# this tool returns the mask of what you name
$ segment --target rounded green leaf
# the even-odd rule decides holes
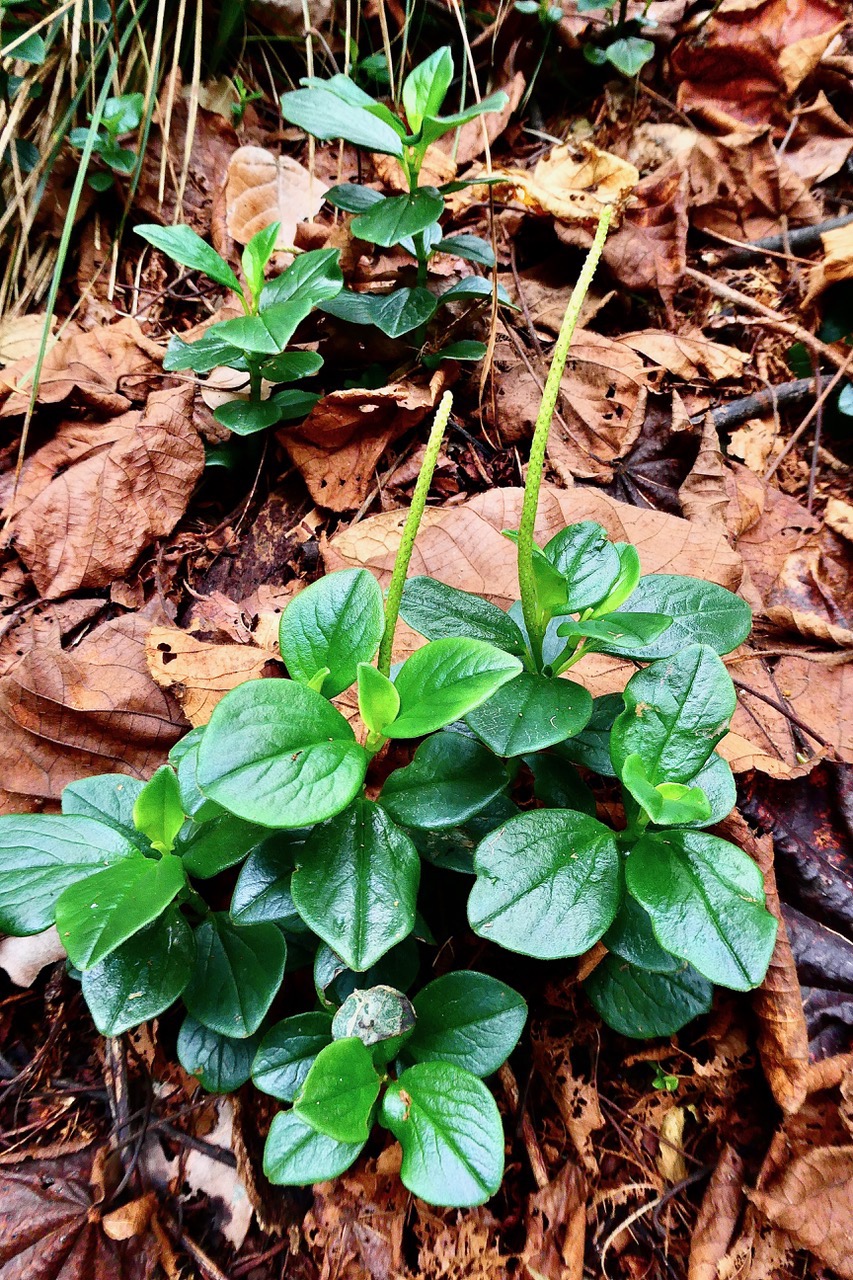
[[[161,914],[186,883],[183,865],[179,857],[167,854],[158,860],[134,854],[66,888],[56,904],[56,924],[59,936],[73,964],[80,970],[89,969]]]
[[[711,814],[710,804],[702,788],[678,783],[662,782],[655,785],[650,782],[642,758],[636,752],[626,758],[622,767],[622,784],[651,821],[659,826],[674,826],[696,822],[707,822]]]
[[[625,710],[621,692],[603,695],[594,699],[591,717],[584,729],[578,734],[557,746],[557,754],[606,777],[614,777],[615,773],[610,755],[610,734],[617,716]]]
[[[625,604],[626,610],[665,614],[673,619],[672,625],[657,639],[643,646],[624,641],[608,644],[606,652],[628,656],[635,656],[645,660],[667,657],[694,643],[706,644],[719,654],[729,653],[745,640],[751,630],[752,612],[746,601],[719,585],[700,579],[679,575],[656,574],[643,576]]]
[[[498,1191],[504,1173],[504,1137],[500,1116],[492,1095],[479,1079],[455,1064],[442,1062],[422,1062],[404,1071],[397,1081],[389,1085],[382,1102],[380,1118],[399,1141],[403,1151],[401,1179],[407,1189],[429,1203],[449,1207],[466,1207],[481,1204]]]
[[[485,642],[473,639],[450,637],[434,641],[413,653],[402,665],[394,681],[400,698],[401,709],[394,723],[387,728],[386,735],[392,738],[404,738],[424,736],[462,717],[485,701],[498,689],[521,671],[521,661]]]
[[[657,660],[630,678],[623,694],[626,709],[615,721],[611,735],[611,757],[615,768],[620,777],[627,757],[635,753],[640,755],[650,781],[687,783],[704,765],[725,733],[736,705],[735,689],[722,661],[710,646],[692,645],[670,658]]]
[[[713,825],[723,820],[734,808],[737,798],[737,789],[730,765],[715,751],[698,772],[689,781],[690,786],[701,788],[708,800],[711,814],[705,819],[696,820],[683,825],[699,828]]]
[[[62,813],[67,816],[77,815],[94,819],[118,831],[143,851],[150,847],[149,842],[135,827],[133,817],[134,804],[144,785],[141,780],[121,774],[103,774],[80,779],[67,785],[63,790],[61,799]]]
[[[298,296],[300,300],[313,306],[338,294],[343,286],[343,277],[340,267],[340,249],[334,248],[308,251],[300,254],[285,271],[265,284],[260,298],[260,309],[262,313],[274,306]],[[306,352],[294,352],[282,359],[313,360],[316,372],[316,356]],[[383,198],[376,192],[370,191],[370,195],[377,199]]]
[[[686,960],[711,981],[736,990],[748,990],[760,984],[765,974],[776,942],[777,920],[766,910],[762,872],[749,856],[735,845],[701,831],[675,830],[643,837],[632,850],[625,865],[628,890],[648,912],[657,939],[665,949]]]
[[[592,521],[583,521],[568,526],[552,538],[543,549],[545,555],[566,580],[567,596],[564,607],[566,612],[574,613],[598,604],[605,599],[615,584],[620,572],[620,556],[603,527]]]
[[[497,756],[510,757],[538,751],[553,745],[581,731],[588,722],[592,712],[593,698],[584,687],[570,680],[523,672],[503,686],[486,702],[466,716],[466,722]]]
[[[535,797],[542,801],[544,807],[552,809],[570,809],[596,817],[596,803],[594,794],[580,776],[577,770],[561,755],[545,751],[525,756],[524,761],[533,773]]]
[[[281,614],[279,640],[281,652],[292,679],[317,689],[327,698],[335,697],[355,683],[359,663],[370,663],[378,648],[384,629],[384,613],[382,591],[375,577],[367,569],[349,569],[329,574],[310,585],[293,598]]]
[[[230,1038],[210,1029],[188,1016],[182,1024],[177,1041],[177,1056],[182,1067],[190,1074],[198,1078],[203,1088],[209,1092],[221,1094],[235,1091],[249,1079],[255,1046],[253,1040]]]
[[[306,923],[354,970],[364,971],[410,933],[414,924],[421,863],[414,845],[378,804],[360,798],[337,817],[312,831],[299,855],[291,883],[294,904]]]
[[[67,887],[131,856],[139,856],[138,847],[115,826],[85,816],[32,814],[0,816],[0,930],[14,936],[24,936],[40,932],[53,924],[56,901]]]
[[[436,829],[458,825],[477,814],[508,785],[508,774],[501,762],[478,742],[459,733],[444,731],[427,738],[418,748],[410,764],[391,773],[385,783],[380,796],[380,803],[398,823],[419,828]]]
[[[392,681],[375,667],[363,662],[358,665],[357,684],[359,713],[366,727],[373,733],[381,735],[387,725],[393,721],[399,710],[400,703],[399,696]]]
[[[236,687],[217,704],[199,747],[197,780],[203,792],[236,815],[268,827],[297,828],[320,822],[345,808],[361,788],[368,760],[344,717],[317,692],[290,680],[260,679]]]
[[[406,1053],[417,1061],[439,1061],[452,1063],[478,1076],[489,1075],[500,1067],[515,1047],[527,1017],[527,1004],[515,990],[489,975],[471,971],[460,971],[446,974],[430,983],[415,997],[414,1004],[417,1020],[413,1034],[406,1046]]]
[[[420,962],[418,945],[415,937],[410,934],[384,955],[373,965],[362,973],[349,969],[341,958],[323,942],[317,949],[314,962],[314,983],[318,998],[324,1007],[331,1010],[340,1005],[354,990],[382,983],[393,984],[397,989],[405,991],[412,985],[418,973]]]
[[[294,1110],[278,1113],[273,1119],[264,1149],[263,1168],[265,1175],[273,1185],[304,1186],[333,1179],[347,1170],[363,1149],[364,1142],[347,1143],[339,1142],[317,1132],[304,1122]]]
[[[284,1101],[293,1101],[319,1052],[332,1042],[332,1020],[328,1013],[321,1012],[310,1012],[292,1016],[277,1023],[265,1034],[258,1047],[251,1070],[254,1085],[262,1091]]]
[[[273,397],[256,403],[239,397],[216,408],[213,418],[238,436],[248,436],[269,428],[279,422],[281,415],[280,409]]]
[[[647,912],[634,897],[626,892],[613,923],[604,935],[602,940],[607,949],[636,967],[658,973],[672,973],[683,967],[683,961],[662,948],[655,935]]]
[[[514,952],[546,959],[579,955],[590,948],[611,924],[619,903],[619,856],[613,832],[593,818],[573,811],[543,810],[528,812],[506,823],[479,843],[474,860],[477,878],[468,901],[468,918],[475,933]]]
[[[154,847],[164,853],[171,851],[185,818],[177,775],[170,765],[164,765],[158,769],[136,797],[133,809],[133,819],[135,827],[148,837]]]
[[[417,576],[407,580],[404,589],[400,613],[406,623],[429,640],[451,637],[479,639],[490,643],[510,654],[521,657],[526,651],[524,637],[515,622],[500,608],[477,595],[457,589],[425,576]]]
[[[613,544],[619,554],[620,564],[619,574],[605,599],[595,607],[595,616],[604,616],[617,609],[624,603],[635,589],[641,577],[641,566],[637,549],[630,543],[617,542]]]
[[[671,974],[656,973],[637,968],[615,955],[607,955],[596,967],[583,984],[586,995],[605,1023],[621,1034],[638,1039],[670,1036],[694,1019],[710,1010],[713,991],[712,984],[688,965]]]
[[[454,68],[452,54],[449,46],[444,46],[436,50],[409,73],[403,82],[402,93],[403,105],[411,132],[416,133],[420,130],[424,117],[437,115],[452,81]]]
[[[287,845],[278,834],[267,839],[251,853],[241,870],[232,897],[230,912],[234,924],[273,923],[288,931],[305,932],[305,926],[294,905],[290,890],[290,882],[296,855],[303,843],[302,839]]]
[[[190,981],[183,994],[184,1003],[194,1018],[212,1030],[233,1038],[247,1038],[258,1029],[281,985],[286,963],[286,943],[281,931],[274,925],[266,923],[235,927],[225,914],[214,914],[196,928],[196,962]]]
[[[334,1041],[321,1050],[308,1071],[294,1104],[294,1110],[299,1117],[317,1131],[340,1142],[354,1143],[366,1141],[370,1131],[373,1109],[379,1094],[381,1082],[370,1053],[360,1039],[353,1037]]]
[[[401,337],[429,321],[437,308],[437,301],[430,291],[421,287],[402,287],[382,295],[374,295],[370,322],[391,338]],[[336,299],[325,308],[334,313]]]
[[[98,1031],[105,1036],[116,1036],[162,1013],[177,1000],[189,980],[195,956],[195,944],[191,928],[177,909],[168,907],[163,915],[129,939],[98,963],[82,974],[82,991]]]
[[[365,212],[352,219],[352,231],[359,239],[385,247],[396,245],[406,237],[417,234],[441,217],[444,210],[444,198],[433,188],[422,188],[411,194],[391,197],[375,203]]]

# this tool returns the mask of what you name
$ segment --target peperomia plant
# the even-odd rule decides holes
[[[401,1143],[403,1184],[430,1202],[458,1206],[481,1203],[499,1188],[503,1168],[503,1134],[497,1106],[483,1082],[513,1051],[527,1014],[522,996],[488,974],[462,970],[418,984],[418,942],[433,941],[418,904],[422,859],[444,877],[468,876],[467,919],[475,935],[509,951],[551,961],[581,955],[602,941],[607,951],[584,984],[603,1020],[628,1036],[667,1036],[710,1007],[713,983],[745,991],[762,980],[776,939],[758,868],[742,850],[707,831],[731,810],[735,797],[731,770],[716,750],[736,705],[733,685],[720,658],[746,638],[751,622],[748,605],[721,587],[691,578],[641,574],[638,553],[589,520],[570,525],[539,549],[532,539],[548,431],[573,328],[607,230],[606,215],[564,321],[536,426],[517,542],[521,601],[507,613],[482,597],[406,572],[452,402],[445,395],[434,423],[386,595],[366,568],[333,572],[297,594],[281,615],[280,649],[290,677],[251,680],[224,695],[207,725],[188,734],[147,784],[117,775],[92,778],[65,788],[61,814],[0,818],[0,929],[26,935],[55,922],[100,1031],[113,1036],[181,1001],[187,1013],[176,1042],[180,1061],[210,1091],[227,1091],[248,1081],[284,1103],[267,1136],[263,1167],[273,1183],[306,1184],[338,1175],[357,1158],[378,1122]],[[564,674],[591,652],[629,658],[639,666],[622,691],[597,698]],[[621,785],[624,824],[600,821],[590,781],[597,775]],[[398,611],[427,641],[394,666],[391,656]],[[315,1003],[295,1010],[287,970],[313,964]],[[407,764],[389,770],[386,744],[418,743]],[[333,703],[354,686],[361,725]]]
[[[402,95],[405,123],[386,105],[371,97],[348,77],[338,74],[328,79],[306,78],[301,82],[305,87],[281,95],[283,117],[320,140],[343,139],[361,148],[393,156],[400,163],[409,193],[387,197],[367,186],[345,182],[329,189],[325,198],[338,209],[354,214],[351,231],[360,239],[384,247],[400,246],[417,261],[417,284],[381,294],[344,290],[322,307],[336,317],[360,325],[371,324],[393,339],[415,332],[420,340],[439,307],[451,302],[477,303],[492,297],[492,281],[474,273],[436,296],[427,288],[429,263],[436,253],[449,253],[485,267],[495,266],[490,243],[468,233],[444,238],[441,226],[446,194],[471,184],[465,180],[449,182],[439,187],[418,184],[428,147],[449,132],[486,113],[501,110],[508,98],[499,91],[451,115],[438,114],[453,80],[454,66],[450,47],[441,48],[412,70],[403,84]],[[426,361],[435,365],[440,359],[479,359],[485,352],[484,344],[465,339],[444,345]],[[496,291],[499,303],[513,305],[502,286]]]
[[[244,374],[246,394],[235,398],[215,409],[214,418],[238,436],[248,436],[277,424],[302,418],[313,408],[319,398],[318,394],[281,386],[316,374],[325,362],[315,351],[285,351],[300,322],[320,303],[336,296],[344,284],[335,248],[302,252],[286,270],[267,282],[264,274],[275,247],[280,224],[274,223],[255,234],[244,248],[242,259],[245,287],[225,260],[189,226],[162,227],[155,224],[136,226],[136,232],[179,264],[201,271],[211,280],[236,294],[245,314],[210,325],[199,340],[188,343],[176,335],[170,339],[163,362],[165,371],[191,370],[203,374],[222,366]]]

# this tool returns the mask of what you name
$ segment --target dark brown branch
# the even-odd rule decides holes
[[[853,223],[853,214],[847,214],[814,225],[796,229],[788,232],[787,239],[781,234],[764,237],[756,241],[746,243],[739,247],[719,250],[712,249],[701,254],[704,263],[709,266],[724,264],[735,267],[748,264],[763,256],[764,250],[771,253],[792,251],[798,253],[809,252],[818,247],[822,233]]]

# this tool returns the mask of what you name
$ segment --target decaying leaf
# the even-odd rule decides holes
[[[809,1045],[798,976],[781,909],[774,868],[772,836],[755,836],[740,814],[734,812],[721,827],[721,833],[748,853],[756,861],[764,877],[767,909],[777,918],[778,930],[776,944],[766,976],[753,995],[753,1007],[759,1026],[758,1047],[763,1069],[775,1101],[786,1114],[796,1112],[804,1102],[808,1085]]]
[[[43,968],[65,958],[66,953],[55,926],[51,927],[38,934],[20,938],[14,937],[5,937],[0,940],[0,965],[14,985],[25,988],[29,988]]]
[[[29,570],[41,596],[55,598],[77,589],[107,586],[128,570],[142,549],[155,538],[168,535],[182,515],[204,465],[204,448],[190,417],[193,388],[184,386],[152,392],[143,410],[131,410],[105,425],[64,423],[53,440],[34,455],[24,473],[10,533],[15,550]]]
[[[813,656],[784,656],[776,666],[774,676],[778,688],[793,712],[804,722],[815,729],[837,752],[840,758],[853,765],[853,653],[838,654],[840,661],[834,662],[816,660]]]
[[[743,1161],[733,1146],[726,1144],[708,1184],[692,1236],[687,1280],[718,1280],[720,1263],[728,1250],[744,1200],[743,1182],[744,1176]]]
[[[849,1246],[853,1233],[853,1145],[816,1146],[797,1152],[765,1186],[749,1193],[752,1202],[765,1218],[787,1235],[795,1248],[807,1250],[846,1280],[853,1278],[853,1255]]]
[[[360,507],[373,483],[375,467],[388,445],[407,431],[418,425],[436,404],[447,384],[448,374],[439,369],[429,380],[407,380],[373,390],[351,389],[332,392],[316,405],[304,422],[295,427],[281,429],[278,434],[304,479],[313,500],[321,506],[334,511],[345,511]]]
[[[363,1280],[367,1277],[410,1275],[403,1253],[403,1228],[408,1209],[408,1196],[399,1179],[399,1149],[390,1148],[376,1161],[362,1163],[332,1183],[319,1184],[315,1189],[313,1207],[304,1221],[303,1230],[306,1241],[320,1264],[322,1280]]]
[[[505,177],[512,198],[536,214],[552,216],[560,221],[596,224],[603,208],[609,206],[620,209],[639,181],[639,173],[633,165],[588,143],[578,143],[572,148],[564,144],[556,147],[547,155],[538,160],[532,173],[521,170],[495,170],[496,176]]]
[[[686,245],[688,225],[687,195],[688,183],[684,173],[676,166],[668,171],[658,171],[639,182],[619,226],[606,242],[603,255],[605,261],[623,286],[642,292],[657,290],[667,306],[672,319],[672,300],[686,269]]]
[[[47,318],[45,314],[32,314],[24,316],[10,315],[0,322],[0,367],[28,360],[33,363],[39,350],[45,325]],[[55,318],[51,318],[50,323],[51,334],[55,333],[56,323]],[[50,338],[48,348],[53,344]]]
[[[73,397],[97,412],[108,414],[122,413],[146,397],[153,377],[158,373],[163,351],[143,335],[136,321],[125,317],[115,324],[84,331],[72,322],[67,326],[63,335],[48,352],[42,369],[38,393],[38,404],[55,404]],[[27,355],[0,371],[0,418],[26,413],[29,402],[34,361],[32,355]]]
[[[853,223],[822,233],[821,240],[824,256],[809,272],[807,295],[803,303],[810,303],[825,289],[831,285],[853,277]]]
[[[586,1211],[587,1189],[585,1176],[576,1164],[568,1161],[548,1185],[529,1196],[527,1207],[527,1235],[520,1259],[530,1280],[582,1280],[586,1231]]]
[[[42,631],[16,632],[20,657],[8,664],[0,680],[0,771],[11,811],[20,810],[20,796],[58,801],[63,786],[86,775],[114,771],[145,778],[160,764],[186,726],[176,702],[155,685],[147,671],[144,646],[152,620],[139,612],[103,623],[70,648],[61,647],[62,631],[58,624]]]
[[[186,717],[194,727],[207,723],[216,704],[226,692],[247,680],[280,673],[275,654],[252,643],[222,643],[199,638],[190,632],[167,626],[154,626],[146,640],[146,658],[151,676],[161,688],[170,692],[180,704]]]
[[[785,163],[808,186],[823,182],[841,169],[853,150],[853,127],[836,112],[822,90],[813,103],[798,112],[796,119],[796,127],[785,152]]]
[[[733,379],[742,375],[749,360],[749,356],[733,347],[707,339],[700,331],[692,332],[688,330],[677,333],[660,330],[646,330],[620,335],[619,342],[642,354],[678,378],[688,381],[704,377],[715,383],[727,379]]]
[[[727,449],[729,455],[742,460],[747,467],[758,475],[764,474],[778,436],[777,424],[771,418],[755,418],[749,420],[741,427],[732,432]]]
[[[314,217],[322,206],[327,188],[317,177],[297,161],[286,155],[277,156],[264,148],[252,145],[238,148],[232,155],[228,165],[225,193],[227,229],[238,244],[245,245],[254,234],[278,220],[280,224],[275,247],[280,250],[292,248],[295,241],[297,224]]]
[[[626,455],[641,432],[645,411],[646,376],[642,359],[626,346],[588,330],[578,330],[575,335],[561,386],[561,399],[549,439],[549,455],[557,473],[570,484],[572,478],[612,480],[612,462]],[[497,378],[497,426],[506,439],[515,440],[531,437],[540,395],[539,385],[525,363],[516,363]]]

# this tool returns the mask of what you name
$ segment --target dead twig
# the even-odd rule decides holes
[[[794,725],[820,745],[828,750],[834,750],[833,746],[815,730],[800,718],[794,714],[784,702],[774,699],[741,680],[733,678],[733,683],[737,689],[754,697],[778,711]]]
[[[768,387],[768,389],[730,402],[711,410],[712,419],[718,431],[729,432],[754,417],[761,417],[777,408],[782,409],[805,400],[815,389],[814,378],[810,377]],[[700,425],[705,417],[703,412],[690,417],[691,424]]]
[[[801,423],[786,442],[782,450],[767,469],[763,477],[765,481],[769,481],[775,473],[781,463],[804,433],[813,420],[821,411],[824,402],[849,370],[853,364],[853,347],[847,355],[833,376],[819,392],[816,401]],[[819,438],[817,444],[819,448]]]
[[[721,251],[712,250],[702,253],[702,261],[709,266],[723,265],[730,266],[746,265],[764,255],[775,256],[784,249],[784,237],[778,234],[761,238],[753,242],[739,243],[717,233],[710,233],[717,239],[734,246],[731,250]],[[830,219],[818,224],[789,231],[787,237],[791,250],[808,252],[817,247],[823,233],[853,223],[853,213]]]

